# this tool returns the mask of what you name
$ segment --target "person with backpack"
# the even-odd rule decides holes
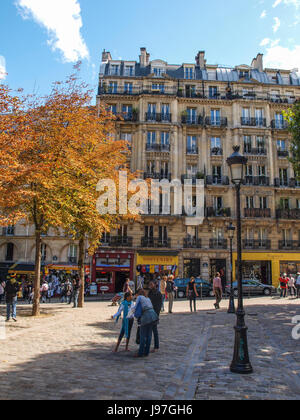
[[[16,323],[17,321],[17,296],[20,289],[20,285],[18,284],[16,280],[16,276],[13,275],[7,282],[5,286],[5,290],[7,309],[7,317],[6,322],[9,322],[11,317]]]
[[[82,284],[81,280],[78,275],[76,275],[73,281],[73,290],[74,306],[72,307],[77,308],[78,308],[78,302],[80,290]]]
[[[176,289],[175,287],[174,280],[174,276],[169,274],[166,286],[166,290],[168,298],[169,306],[169,313],[172,313],[174,301],[174,294]]]

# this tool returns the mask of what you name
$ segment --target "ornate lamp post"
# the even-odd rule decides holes
[[[236,312],[237,316],[237,323],[235,327],[235,343],[233,360],[230,368],[231,372],[241,374],[250,374],[254,372],[250,362],[248,350],[247,330],[248,329],[245,324],[245,313],[243,303],[242,269],[242,252],[241,229],[240,189],[243,182],[245,171],[245,169],[248,159],[239,153],[240,147],[238,146],[233,146],[234,153],[227,159],[227,163],[230,169],[231,179],[232,183],[235,185],[236,193],[237,230],[237,269],[238,291],[238,307]]]
[[[235,231],[235,228],[231,222],[227,229],[230,241],[230,251],[231,271],[231,280],[230,297],[228,313],[233,314],[235,313],[234,293],[233,286],[233,239]]]

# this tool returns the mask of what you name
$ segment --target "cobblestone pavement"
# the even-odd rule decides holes
[[[221,312],[212,311],[213,301],[209,300],[198,302],[198,311],[195,315],[188,312],[189,306],[187,301],[176,301],[173,314],[162,314],[160,323],[161,349],[159,353],[150,355],[148,359],[134,359],[133,354],[137,347],[132,339],[130,353],[125,353],[122,346],[120,353],[113,355],[112,350],[121,327],[108,319],[116,310],[106,302],[88,302],[83,310],[60,304],[44,305],[42,317],[33,319],[29,316],[30,308],[25,305],[20,306],[18,322],[6,324],[7,339],[0,342],[0,399],[141,399],[158,400],[175,399],[300,399],[300,342],[292,339],[292,317],[300,313],[298,300],[270,298],[245,299],[247,315],[246,322],[249,329],[249,350],[255,374],[248,376],[231,375],[229,368],[233,352],[235,316],[226,313],[228,301],[223,301]],[[135,326],[132,334],[135,339],[136,330]],[[3,305],[1,309],[2,316],[5,309]]]

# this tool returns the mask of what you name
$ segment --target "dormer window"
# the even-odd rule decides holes
[[[110,68],[110,75],[113,75],[118,76],[120,73],[120,66],[118,65],[111,65]]]
[[[185,67],[184,70],[184,78],[188,80],[196,79],[195,78],[195,74],[194,67]]]
[[[240,70],[239,73],[239,77],[240,79],[245,78],[243,79],[249,80],[250,78],[250,72],[247,70],[248,71],[244,70]]]
[[[166,69],[161,67],[155,67],[154,69],[153,67],[153,72],[156,77],[161,77],[166,73]]]
[[[134,76],[135,72],[134,71],[134,66],[132,65],[128,66],[130,65],[126,65],[124,69],[124,76],[126,76],[130,77]]]

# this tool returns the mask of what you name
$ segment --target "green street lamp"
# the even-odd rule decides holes
[[[238,292],[238,307],[236,312],[237,318],[237,323],[235,327],[235,341],[233,361],[230,367],[231,372],[241,374],[250,374],[254,372],[250,362],[248,348],[247,331],[248,329],[245,324],[245,314],[243,302],[242,268],[242,251],[241,228],[241,214],[240,193],[240,189],[244,179],[245,170],[248,159],[239,153],[240,147],[238,146],[233,146],[234,153],[227,159],[227,163],[230,169],[231,180],[235,187],[236,191],[236,202],[237,224],[237,270]]]
[[[231,274],[231,281],[230,296],[228,313],[233,314],[235,314],[236,310],[235,312],[234,292],[233,287],[233,242],[234,234],[236,229],[231,222],[230,224],[227,228],[228,234],[230,241],[230,254]]]

